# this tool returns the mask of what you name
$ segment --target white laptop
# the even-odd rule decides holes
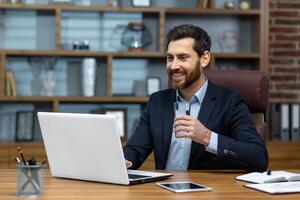
[[[52,176],[59,177],[95,181],[127,185],[162,180],[173,175],[169,173],[148,172],[133,170],[127,170],[118,128],[115,117],[111,115],[91,114],[57,113],[51,112],[38,112],[38,117],[45,147]]]

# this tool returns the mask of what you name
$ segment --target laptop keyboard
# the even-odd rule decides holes
[[[142,175],[132,174],[128,174],[130,180],[131,179],[137,179],[150,177],[151,176]]]

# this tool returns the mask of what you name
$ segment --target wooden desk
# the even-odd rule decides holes
[[[174,173],[174,176],[168,180],[171,181],[176,181],[190,180],[213,188],[213,191],[209,192],[199,192],[178,194],[159,188],[153,183],[139,184],[141,185],[125,186],[83,181],[55,178],[51,177],[49,171],[46,169],[44,183],[44,195],[41,199],[90,199],[132,199],[168,199],[172,200],[177,199],[203,199],[207,200],[211,199],[215,200],[224,199],[259,199],[287,199],[291,200],[296,199],[300,199],[300,193],[296,194],[272,195],[243,187],[244,182],[234,180],[234,178],[242,173],[237,172],[223,171],[190,172]],[[12,169],[0,169],[0,200],[11,199],[20,199],[15,196],[16,188],[16,172]]]

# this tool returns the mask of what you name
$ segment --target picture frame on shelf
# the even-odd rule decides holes
[[[132,6],[137,7],[150,7],[151,5],[151,0],[133,0],[131,1],[132,5]]]
[[[161,87],[161,81],[160,77],[148,77],[147,80],[147,95],[149,96],[153,93],[159,91]]]
[[[127,108],[103,108],[100,113],[105,114],[112,115],[116,117],[117,123],[119,129],[120,137],[122,141],[126,141],[128,137],[127,132]]]
[[[16,135],[15,140],[18,141],[32,141],[33,139],[34,132],[34,128],[35,112],[33,111],[19,111],[17,112],[16,113]]]

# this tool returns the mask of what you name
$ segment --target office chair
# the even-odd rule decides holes
[[[205,73],[209,80],[215,84],[227,87],[238,92],[243,96],[246,103],[252,116],[258,132],[263,140],[266,142],[268,137],[268,132],[265,116],[267,112],[268,98],[269,78],[267,74],[263,72],[259,71],[247,70],[233,70],[211,69],[206,69]]]

